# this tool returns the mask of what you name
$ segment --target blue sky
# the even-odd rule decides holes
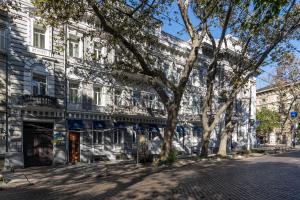
[[[163,31],[164,31],[180,38],[184,40],[189,40],[189,36],[183,31],[184,26],[180,16],[174,14],[170,14],[171,23],[169,25],[168,20],[164,20]],[[275,72],[275,67],[269,66],[268,66],[261,68],[264,72],[260,75],[257,78],[257,88],[259,88],[267,86],[271,82],[272,76]],[[174,11],[178,11],[178,9],[177,5],[173,5],[170,9],[170,13],[174,13]],[[300,52],[300,41],[293,41],[293,43],[298,50]],[[220,31],[216,29],[213,33],[216,38],[220,35]],[[192,22],[196,22],[196,17],[191,17]],[[298,53],[296,53],[297,56],[300,60],[300,53]],[[178,22],[174,22],[176,18],[178,18]]]

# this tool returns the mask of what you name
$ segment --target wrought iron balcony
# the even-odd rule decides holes
[[[44,95],[25,95],[21,98],[23,99],[23,104],[26,105],[34,105],[43,106],[58,107],[58,103],[57,98]]]

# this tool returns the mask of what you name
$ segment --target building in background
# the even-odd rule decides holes
[[[131,83],[124,84],[117,81],[107,81],[101,76],[90,81],[83,78],[76,73],[76,69],[83,67],[84,55],[92,53],[97,56],[105,51],[99,47],[97,38],[92,39],[84,36],[84,32],[87,28],[92,29],[94,25],[83,21],[75,26],[69,25],[67,35],[67,50],[59,54],[54,51],[54,46],[61,41],[52,39],[59,34],[57,29],[41,26],[28,8],[19,13],[21,17],[10,23],[6,20],[5,31],[5,51],[1,59],[1,76],[5,83],[1,88],[9,87],[6,96],[9,102],[3,108],[9,111],[8,115],[2,114],[4,118],[1,122],[0,126],[6,127],[5,119],[8,120],[6,131],[8,138],[8,150],[6,154],[6,165],[21,167],[94,161],[106,159],[114,160],[135,157],[138,145],[140,149],[145,149],[152,154],[159,154],[166,120],[166,112],[164,107],[155,91],[146,85]],[[210,59],[203,48],[201,57],[193,72],[183,99],[174,136],[173,145],[179,151],[189,154],[200,150],[202,134],[201,115],[202,95],[205,90],[205,78],[206,74],[205,59]],[[255,132],[253,125],[255,118],[255,80],[251,80],[236,98],[235,105],[235,131],[228,146],[235,142],[238,147],[249,148],[255,144]],[[171,79],[177,80],[184,64],[189,46],[189,43],[159,30],[156,34],[160,41],[161,54],[169,54],[174,59],[166,60],[160,64],[167,76]],[[212,151],[217,149],[220,134],[225,124],[221,121],[212,135],[210,146]],[[22,8],[32,7],[29,1],[22,1]],[[215,89],[216,95],[225,89],[221,84]],[[108,55],[113,63],[115,55],[112,51]],[[2,44],[0,28],[0,48]],[[224,79],[221,73],[219,80]],[[8,62],[2,61],[8,58]],[[7,72],[8,76],[3,76]]]
[[[256,101],[256,107],[257,111],[262,110],[260,109],[265,108],[279,113],[280,117],[280,123],[278,127],[265,138],[266,142],[273,145],[282,144],[286,145],[291,146],[296,137],[296,131],[298,124],[298,115],[294,118],[291,117],[291,112],[295,112],[299,113],[299,102],[298,98],[299,90],[298,86],[292,84],[288,84],[283,87],[280,87],[273,85],[261,88],[256,91],[257,100]]]

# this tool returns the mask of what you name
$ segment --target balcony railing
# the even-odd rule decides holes
[[[46,106],[57,107],[58,105],[58,103],[57,98],[48,96],[40,95],[24,95],[22,99],[23,99],[23,104],[27,105],[31,105]]]

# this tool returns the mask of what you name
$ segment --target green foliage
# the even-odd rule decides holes
[[[172,164],[177,160],[178,152],[177,150],[172,149],[169,154],[167,158],[166,159],[166,163],[168,164]]]
[[[263,149],[251,149],[251,153],[265,153],[265,150]]]
[[[257,116],[256,117],[260,122],[259,126],[257,127],[257,131],[263,134],[269,133],[270,132],[274,130],[274,128],[278,128],[280,124],[280,114],[277,112],[270,110],[266,108],[262,108],[261,110],[257,112]]]

